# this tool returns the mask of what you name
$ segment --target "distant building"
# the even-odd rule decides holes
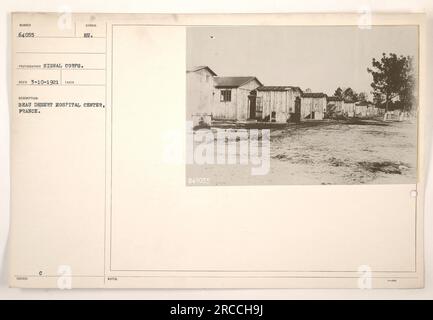
[[[310,93],[307,92],[302,94],[301,103],[301,120],[308,120],[306,119],[315,120],[322,120],[326,111],[327,103],[327,95],[323,93],[314,93],[310,92]]]
[[[256,113],[256,118],[262,120],[274,122],[300,121],[301,111],[301,99],[302,91],[299,87],[289,86],[262,86],[257,88]]]
[[[354,117],[355,115],[355,102],[350,100],[345,100],[343,103],[343,115],[347,117]]]
[[[355,115],[355,117],[366,117],[367,115],[368,106],[368,102],[364,101],[360,101],[360,102],[355,103],[354,111]]]
[[[327,97],[327,107],[326,111],[328,114],[337,115],[341,115],[343,112],[343,99],[339,97],[333,96],[329,96],[331,97]]]
[[[367,106],[367,116],[369,117],[378,115],[378,111],[374,104],[373,104],[369,102]]]

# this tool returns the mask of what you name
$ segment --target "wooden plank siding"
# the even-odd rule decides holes
[[[355,105],[355,116],[358,117],[366,117],[367,115],[367,110],[368,106],[363,104],[361,105]]]
[[[213,104],[212,115],[214,119],[232,120],[236,120],[237,112],[237,92],[236,88],[222,88],[220,89],[215,89],[213,96]],[[231,101],[221,101],[221,90],[231,90]]]
[[[354,102],[346,101],[343,104],[343,112],[345,116],[350,117],[354,117],[355,115],[355,104]]]
[[[215,88],[213,96],[213,108],[212,115],[214,119],[221,120],[239,120],[243,121],[248,119],[249,115],[248,100],[248,95],[254,90],[258,88],[261,84],[256,80],[252,80],[236,88],[233,87],[229,88]],[[221,101],[221,90],[231,90],[231,101]]]
[[[295,102],[297,97],[300,97],[301,93],[297,90],[289,88],[287,89],[273,90],[265,89],[258,88],[257,93],[257,98],[262,101],[258,103],[263,107],[262,115],[261,119],[268,119],[277,122],[286,122],[290,119],[291,115],[295,113]],[[272,116],[274,112],[274,118]]]
[[[315,120],[320,120],[324,119],[324,112],[326,109],[327,103],[326,96],[324,97],[302,97],[301,110],[301,120],[308,120],[306,119]]]
[[[327,111],[328,113],[341,114],[343,113],[343,100],[333,100],[329,101],[328,99],[327,104]]]

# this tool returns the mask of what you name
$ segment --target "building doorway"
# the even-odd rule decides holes
[[[248,119],[256,119],[256,108],[257,96],[257,92],[256,90],[252,90],[248,96],[248,107],[249,115]]]
[[[295,111],[294,116],[293,118],[294,122],[300,122],[301,118],[301,101],[300,97],[296,97],[295,102]]]

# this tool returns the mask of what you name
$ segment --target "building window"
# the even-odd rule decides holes
[[[221,90],[221,94],[220,99],[221,102],[230,102],[231,100],[231,90]]]

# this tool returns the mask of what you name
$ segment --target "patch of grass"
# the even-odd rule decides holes
[[[328,159],[329,162],[331,166],[337,167],[346,166],[346,164],[341,160],[334,157],[332,157]]]
[[[408,165],[400,162],[396,162],[386,161],[376,162],[362,161],[357,163],[359,164],[358,165],[364,169],[370,172],[375,173],[380,172],[388,174],[402,174],[402,172],[408,168]]]
[[[287,161],[291,159],[291,158],[284,154],[278,154],[274,156],[272,156],[272,158],[284,161]]]

